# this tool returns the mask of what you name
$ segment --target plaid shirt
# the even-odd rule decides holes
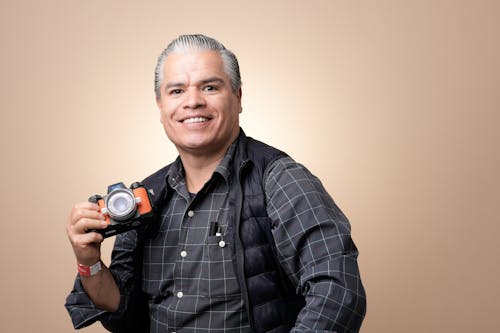
[[[145,243],[143,255],[142,289],[148,294],[151,332],[250,332],[248,322],[227,244],[218,245],[223,238],[226,225],[228,183],[232,181],[230,170],[234,148],[234,144],[205,187],[194,198],[187,192],[180,160],[169,170],[168,185],[173,191],[169,201],[164,209],[159,234]],[[299,315],[293,332],[318,331],[357,332],[365,312],[365,296],[356,261],[357,251],[350,237],[350,225],[321,184],[308,170],[288,157],[277,159],[269,168],[264,178],[268,215],[272,221],[272,229],[280,263],[286,273],[306,299],[306,305]],[[98,319],[108,320],[102,311],[95,308],[86,296],[77,280],[74,291],[68,298],[67,305],[76,327],[86,326]],[[126,252],[136,247],[134,232],[129,232],[116,239],[115,250]],[[120,265],[113,272],[124,295],[130,272],[117,270]],[[124,296],[118,313],[109,317],[119,316],[127,306],[127,300]],[[221,236],[215,235],[214,231],[221,231]]]
[[[196,195],[190,195],[187,191],[182,165],[179,159],[172,165],[167,175],[167,181],[171,194],[162,215],[161,224],[157,235],[146,242],[144,251],[143,264],[144,269],[143,290],[156,301],[150,303],[151,332],[232,332],[236,333],[251,332],[238,283],[235,275],[228,240],[223,238],[227,225],[227,220],[229,183],[232,179],[230,171],[235,148],[234,143],[223,160],[216,169],[211,178]]]

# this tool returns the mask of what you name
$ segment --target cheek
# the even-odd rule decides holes
[[[160,111],[160,121],[164,127],[166,124],[166,117],[164,112],[162,111]]]
[[[165,124],[172,120],[173,112],[171,107],[168,106],[170,105],[163,105],[162,109],[161,107],[160,110],[160,119],[163,124]]]
[[[168,118],[168,116],[164,113],[162,112],[160,116],[160,123],[161,123],[164,130],[164,132],[169,139],[172,140],[174,139],[175,135],[174,136],[175,131],[174,127],[172,124],[172,120]]]
[[[223,113],[225,114],[225,118],[228,120],[232,122],[239,117],[239,113],[241,113],[241,108],[238,102],[236,101],[231,101],[227,103],[221,103],[217,106],[219,110],[224,110]]]
[[[160,121],[163,126],[164,129],[168,136],[173,130],[173,121],[169,115],[169,114],[166,113],[162,111],[160,117]]]

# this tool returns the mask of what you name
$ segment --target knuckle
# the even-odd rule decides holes
[[[83,209],[79,208],[74,212],[74,220],[76,221],[80,220],[84,217],[84,213]]]

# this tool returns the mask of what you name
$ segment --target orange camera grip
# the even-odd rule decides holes
[[[103,199],[99,199],[98,202],[99,207],[101,212],[102,212],[102,211],[105,207],[105,203]],[[105,220],[109,226],[110,223],[110,218],[108,214],[105,214]]]
[[[143,187],[139,187],[135,189],[133,189],[134,196],[136,197],[140,197],[142,201],[138,204],[138,208],[140,215],[146,214],[151,212],[152,210],[151,202],[150,202],[148,194],[145,188]]]

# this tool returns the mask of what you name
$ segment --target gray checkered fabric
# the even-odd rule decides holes
[[[250,332],[250,328],[244,307],[238,282],[235,275],[228,240],[223,237],[227,227],[228,193],[231,176],[229,170],[236,145],[232,145],[228,153],[204,188],[195,195],[191,195],[187,192],[182,165],[179,160],[170,168],[167,181],[173,191],[163,212],[161,225],[157,236],[147,241],[145,245],[143,264],[144,268],[143,290],[157,301],[150,304],[151,324],[151,332],[170,332],[174,331],[191,332]]]
[[[287,273],[289,278],[297,285],[299,291],[306,296],[306,305],[299,314],[297,322],[292,332],[357,332],[365,314],[366,299],[357,264],[357,249],[350,236],[350,223],[323,187],[319,179],[312,175],[305,167],[287,157],[276,161],[265,179],[265,189],[267,200],[267,212],[273,224],[273,236],[276,244],[281,265]]]

